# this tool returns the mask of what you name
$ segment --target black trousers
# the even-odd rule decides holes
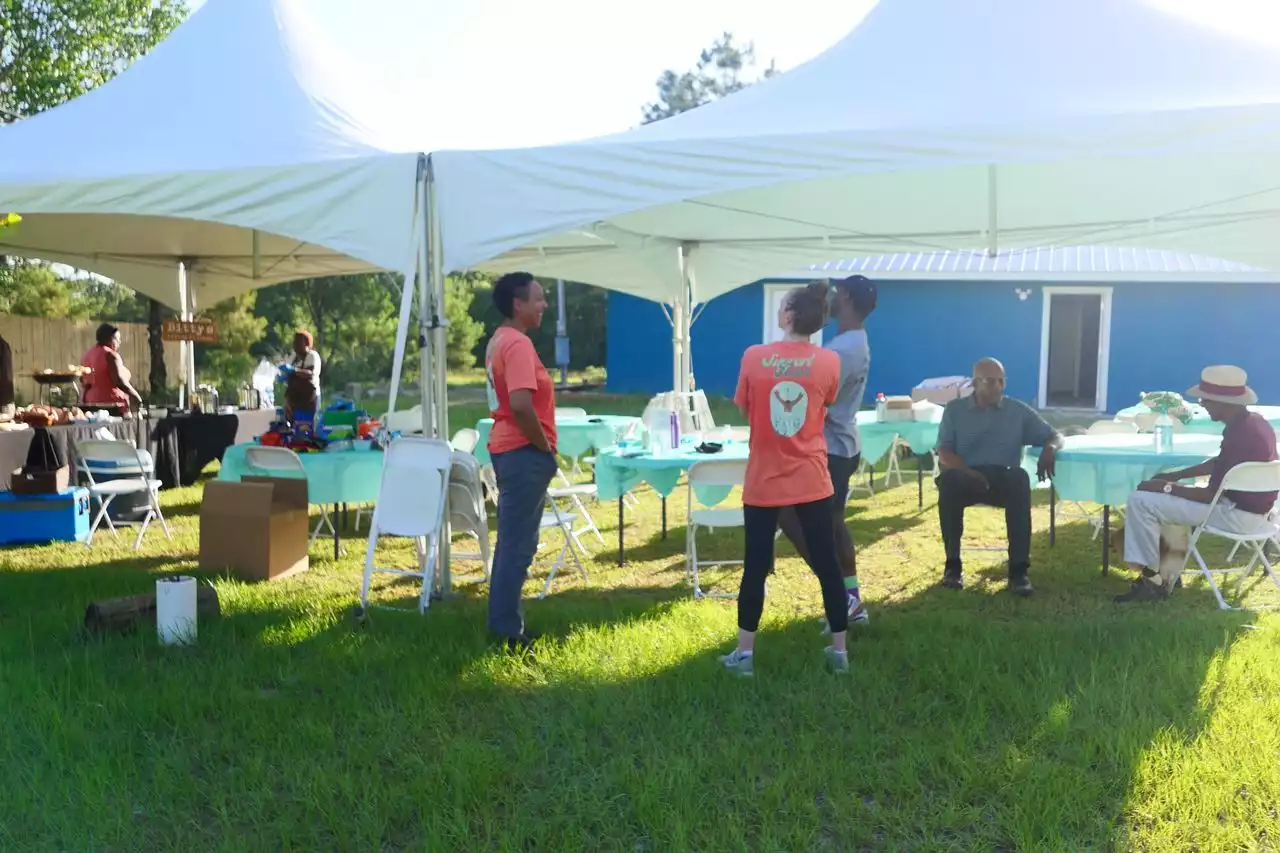
[[[828,624],[833,632],[846,631],[848,624],[847,599],[835,549],[834,520],[830,498],[793,506],[808,547],[810,568],[819,579]],[[766,577],[773,569],[775,536],[777,531],[780,508],[744,505],[745,541],[744,569],[738,597],[738,622],[740,630],[756,632],[762,614]]]
[[[964,528],[964,512],[968,507],[980,504],[1005,509],[1008,544],[1009,572],[1011,576],[1024,575],[1028,572],[1031,531],[1031,495],[1029,474],[1023,469],[992,466],[980,466],[973,469],[950,469],[943,471],[937,480],[939,495],[938,507],[948,573],[959,573],[961,569],[961,544]],[[969,471],[977,471],[986,481],[985,487]]]

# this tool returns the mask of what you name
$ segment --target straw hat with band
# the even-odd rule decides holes
[[[1199,384],[1187,390],[1186,396],[1231,405],[1247,406],[1256,404],[1258,400],[1256,393],[1247,385],[1247,372],[1241,368],[1229,365],[1218,365],[1203,368]]]

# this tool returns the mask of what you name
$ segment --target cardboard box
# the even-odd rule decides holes
[[[912,389],[911,396],[912,401],[926,401],[944,406],[949,402],[958,398],[970,396],[974,390],[970,382],[965,384],[940,388],[925,388],[918,386]]]
[[[246,477],[240,482],[211,481],[205,485],[200,512],[200,536],[199,565],[201,569],[232,571],[243,580],[276,580],[307,570],[309,566],[308,553],[309,528],[307,484],[305,480],[292,478]]]
[[[66,491],[70,485],[70,470],[67,465],[56,469],[36,470],[18,469],[11,474],[10,481],[10,491],[16,494],[31,495],[54,494]]]

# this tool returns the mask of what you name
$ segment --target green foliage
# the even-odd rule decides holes
[[[14,117],[32,115],[72,99],[109,80],[165,37],[187,14],[184,0],[0,0],[0,110]]]
[[[472,291],[475,284],[485,280],[477,276],[448,276],[445,283],[445,316],[448,323],[447,334],[447,362],[450,367],[461,368],[473,367],[476,363],[474,349],[485,330],[482,322],[471,315]]]
[[[238,388],[249,379],[257,360],[250,350],[262,339],[268,321],[254,314],[257,293],[250,292],[217,304],[203,314],[216,321],[219,333],[219,344],[215,346],[196,345],[197,378],[203,383],[216,385],[225,399],[234,400]]]
[[[643,123],[650,123],[682,113],[747,87],[757,81],[743,81],[742,76],[744,72],[755,67],[756,61],[753,42],[742,45],[735,44],[732,33],[725,32],[710,47],[703,50],[693,70],[680,73],[670,70],[664,71],[656,82],[658,93],[657,101],[643,106]],[[773,76],[777,71],[771,62],[761,75],[761,79]]]
[[[130,322],[145,322],[147,314],[146,299],[137,296],[129,289],[109,281],[93,277],[63,278],[50,266],[34,261],[12,258],[0,265],[0,313],[28,316]]]

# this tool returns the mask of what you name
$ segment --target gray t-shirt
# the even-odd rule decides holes
[[[997,406],[989,407],[978,406],[974,395],[950,401],[945,408],[939,430],[938,446],[949,448],[961,457],[967,467],[991,466],[1011,468],[1020,466],[1024,446],[1041,446],[1055,436],[1056,432],[1033,408],[1018,400],[1004,397]]]
[[[862,405],[870,364],[870,354],[868,338],[865,330],[857,329],[838,334],[827,343],[825,348],[834,351],[840,358],[840,380],[835,402],[828,406],[824,428],[824,434],[829,455],[851,458],[859,454],[861,444],[855,417]]]

